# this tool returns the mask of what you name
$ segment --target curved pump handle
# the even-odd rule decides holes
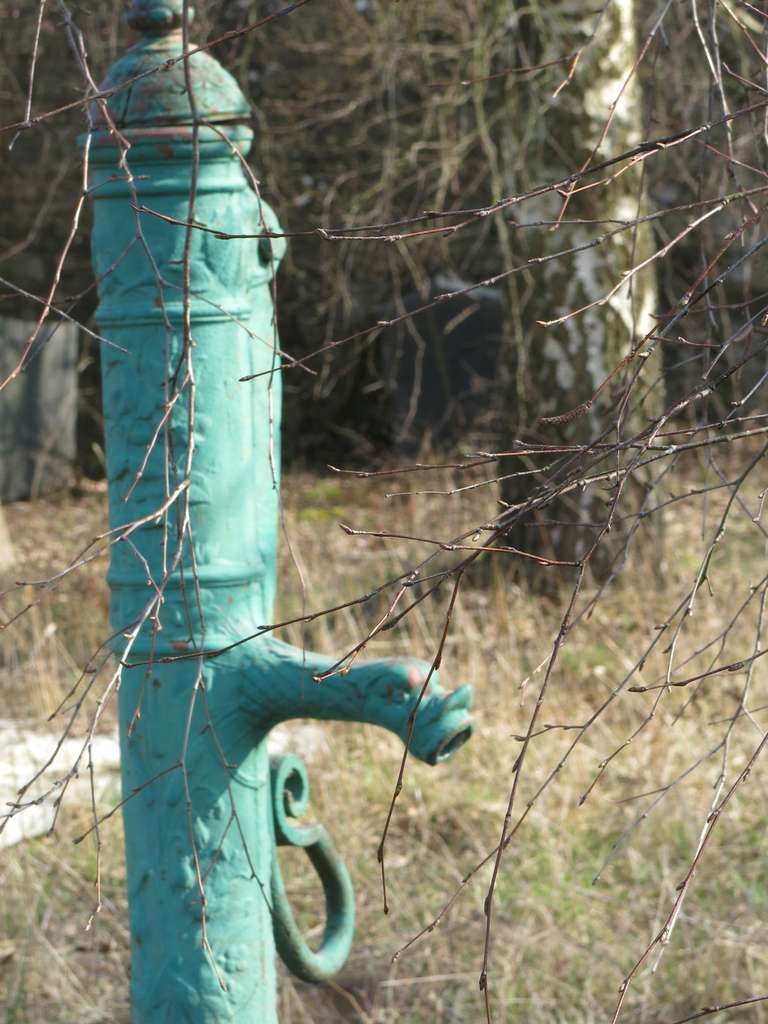
[[[294,753],[271,759],[270,766],[275,845],[273,856],[271,889],[273,908],[273,927],[276,946],[281,958],[294,974],[308,982],[322,982],[337,973],[345,963],[350,952],[354,930],[354,896],[350,877],[329,835],[321,824],[301,825],[293,821],[305,812],[309,797],[309,779],[303,760]],[[326,908],[326,926],[319,950],[315,953],[307,944],[294,918],[286,894],[277,854],[277,846],[292,846],[304,848],[323,885]]]

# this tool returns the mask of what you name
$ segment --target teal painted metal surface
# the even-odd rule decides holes
[[[414,706],[429,665],[413,658],[362,663],[319,684],[314,681],[335,659],[288,646],[267,634],[218,654],[271,620],[276,587],[280,398],[273,325],[272,280],[284,248],[283,240],[223,239],[196,229],[190,239],[191,351],[184,344],[184,248],[189,204],[195,146],[181,62],[170,70],[148,75],[109,98],[110,113],[126,143],[135,193],[118,166],[120,152],[108,119],[96,110],[90,154],[94,203],[93,260],[99,283],[98,324],[125,351],[104,347],[102,359],[111,527],[142,522],[114,547],[109,572],[116,651],[130,649],[119,692],[125,825],[132,956],[132,1001],[135,1024],[273,1024],[276,1020],[275,950],[305,980],[322,980],[342,967],[352,940],[354,908],[350,878],[323,826],[299,824],[308,796],[307,770],[293,754],[271,765],[265,738],[276,724],[295,717],[368,722],[385,727],[406,741],[413,717],[412,753],[432,765],[448,757],[472,732],[470,687],[447,694],[434,677],[414,717]],[[199,126],[195,219],[225,232],[254,233],[279,229],[274,212],[252,191],[237,155],[249,152],[253,132],[240,122],[248,106],[233,79],[208,55],[190,60]],[[181,0],[135,0],[128,19],[145,36],[112,70],[104,87],[113,87],[181,54]],[[281,843],[304,847],[324,887],[328,922],[319,950],[309,949],[292,917],[275,852]],[[178,558],[178,533],[188,515],[189,531]],[[154,514],[179,490],[168,516]],[[168,219],[133,211],[136,201]],[[239,377],[265,373],[245,385]]]

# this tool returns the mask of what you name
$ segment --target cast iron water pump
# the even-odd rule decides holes
[[[309,980],[325,979],[341,967],[350,949],[354,917],[350,879],[323,827],[298,824],[309,794],[304,764],[293,754],[270,765],[266,739],[274,725],[291,718],[341,719],[379,724],[408,739],[414,755],[433,765],[447,756],[471,734],[469,686],[447,694],[434,677],[415,708],[430,666],[415,659],[368,661],[316,683],[335,660],[289,646],[257,630],[271,619],[275,594],[279,477],[280,378],[272,296],[273,279],[284,248],[276,216],[253,188],[242,164],[252,142],[248,106],[234,79],[204,50],[183,58],[182,0],[134,0],[127,19],[141,39],[112,69],[101,89],[110,92],[106,107],[95,105],[89,149],[94,207],[93,260],[99,286],[99,329],[120,348],[103,347],[102,364],[111,526],[117,537],[109,570],[116,651],[126,662],[119,693],[125,828],[132,945],[132,1005],[136,1024],[275,1024],[276,1014],[275,946],[292,971]],[[279,872],[277,844],[304,846],[324,886],[328,922],[319,951],[310,950],[293,920]],[[216,231],[247,237],[219,239]]]

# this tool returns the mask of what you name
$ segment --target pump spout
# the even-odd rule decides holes
[[[363,662],[325,677],[335,664],[332,658],[270,639],[254,643],[246,658],[249,680],[245,688],[247,698],[260,725],[267,728],[292,717],[364,722],[385,728],[399,737],[419,760],[434,765],[446,760],[470,738],[474,724],[470,714],[473,697],[471,685],[463,685],[451,692],[443,689],[438,672],[431,672],[429,663],[415,658],[390,658]]]

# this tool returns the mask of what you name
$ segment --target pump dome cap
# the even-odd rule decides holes
[[[126,20],[131,27],[138,31],[149,33],[164,32],[181,27],[183,15],[183,0],[134,0],[126,15]],[[191,21],[195,11],[190,7],[188,11],[188,16]]]
[[[110,114],[118,128],[134,129],[193,124],[193,111],[188,94],[181,27],[183,14],[183,0],[135,0],[127,14],[128,23],[145,36],[113,65],[100,87],[101,91],[112,92],[107,103]],[[250,120],[250,107],[234,77],[209,53],[201,50],[191,53],[187,59],[198,121],[225,122]],[[93,105],[94,128],[103,130],[107,125],[98,104]]]

